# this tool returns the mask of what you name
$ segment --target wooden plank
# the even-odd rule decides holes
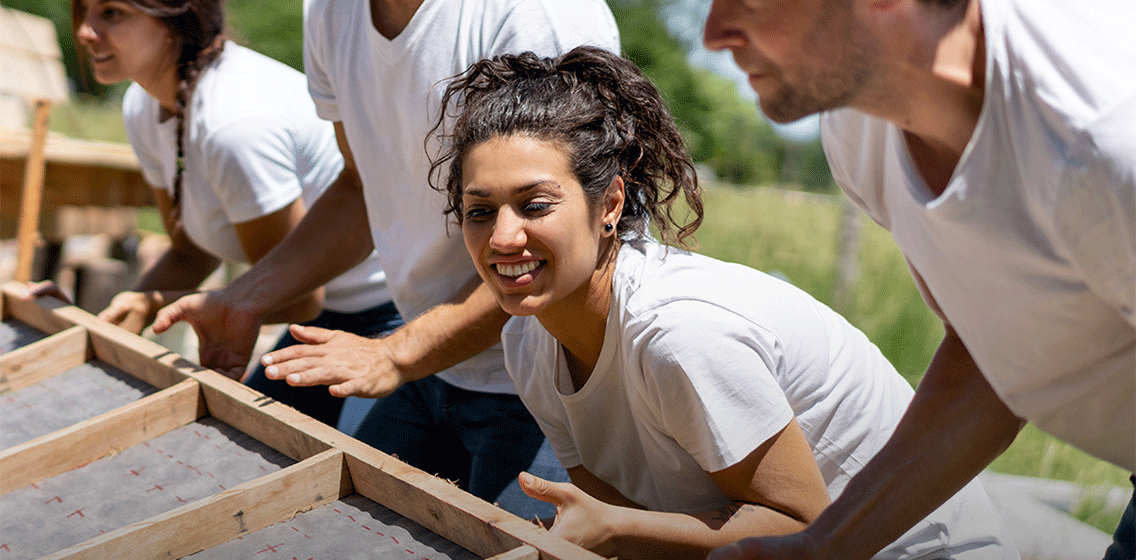
[[[24,284],[12,281],[5,284],[2,289],[4,319],[14,318],[48,334],[53,334],[76,325],[76,322],[61,315],[56,311],[71,306],[64,301],[48,297],[35,300],[26,300],[22,297],[25,292]]]
[[[0,356],[0,394],[28,386],[89,361],[93,356],[87,329],[81,326],[75,326]]]
[[[481,556],[489,557],[512,550],[527,543],[540,551],[541,560],[598,560],[602,557],[576,545],[554,536],[531,522],[521,519],[458,488],[452,484],[399,461],[356,440],[342,441],[338,446],[346,453],[348,468],[357,492],[424,526],[434,532]]]
[[[73,313],[71,317],[88,329],[94,356],[158,388],[168,388],[189,378],[192,371],[205,371],[203,367],[192,363],[167,348],[90,315],[77,308],[71,308],[84,314]]]
[[[46,163],[44,151],[51,106],[51,102],[45,99],[37,99],[33,122],[33,138],[26,163],[18,226],[18,239],[17,264],[14,278],[18,281],[26,282],[30,281],[35,249],[40,240],[38,229]]]
[[[291,518],[296,514],[326,504],[352,492],[350,479],[346,474],[342,451],[328,450],[309,459],[203,500],[105,534],[41,559],[98,560],[109,558],[123,559],[178,558],[215,546],[242,535]]]
[[[539,560],[539,551],[535,548],[529,545],[524,545],[515,549],[509,550],[485,560]]]
[[[191,373],[193,377],[200,382],[210,415],[249,435],[298,462],[330,449],[335,446],[327,441],[328,432],[340,433],[319,421],[212,370],[202,370]],[[312,436],[312,431],[325,434],[324,438]]]
[[[189,378],[178,385],[143,398],[131,404],[0,452],[0,494],[52,477],[188,424],[205,415],[205,409],[198,382]]]

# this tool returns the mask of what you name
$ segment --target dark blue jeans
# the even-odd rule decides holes
[[[403,461],[427,472],[453,481],[472,494],[492,503],[522,470],[529,469],[545,438],[534,419],[516,395],[488,393],[464,390],[432,376],[406,384],[390,395],[376,401],[355,434],[356,438],[386,453],[395,454]]]
[[[281,380],[271,380],[266,377],[263,364],[258,366],[245,382],[249,386],[320,421],[335,427],[346,399],[330,395],[326,386],[294,387]],[[316,318],[302,325],[344,331],[361,336],[378,335],[396,329],[404,323],[393,303],[388,303],[356,313],[344,313],[326,310]],[[273,350],[277,350],[300,343],[286,330]]]
[[[1136,556],[1136,513],[1134,509],[1136,505],[1136,491],[1134,491],[1133,497],[1130,501],[1114,534],[1113,542],[1105,553],[1104,560],[1133,560]],[[1132,475],[1131,480],[1136,487],[1136,475]]]

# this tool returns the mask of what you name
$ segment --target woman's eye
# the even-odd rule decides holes
[[[114,8],[105,8],[101,13],[101,18],[108,20],[114,20],[122,14],[121,10]]]
[[[488,218],[491,213],[488,209],[474,207],[475,208],[468,208],[464,214],[464,219],[476,222],[479,221],[483,221]]]
[[[537,215],[545,213],[551,208],[552,204],[545,202],[530,202],[523,205],[523,209],[527,214]]]

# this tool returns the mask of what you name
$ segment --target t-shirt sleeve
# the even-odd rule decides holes
[[[642,378],[635,380],[643,404],[660,431],[669,435],[708,472],[715,472],[735,464],[786,426],[794,415],[783,390],[772,373],[780,360],[781,348],[773,334],[751,321],[727,309],[701,301],[686,300],[666,303],[648,316],[639,318],[641,325],[633,343]]]
[[[606,3],[600,0],[521,0],[513,3],[496,33],[491,34],[492,43],[489,47],[490,56],[531,51],[541,56],[555,56],[580,45],[589,45],[620,53],[618,29],[613,16]]]
[[[123,120],[128,139],[139,162],[141,172],[145,180],[151,187],[160,188],[168,188],[170,184],[169,178],[164,176],[161,155],[154,151],[159,144],[156,137],[156,126],[152,124],[147,125],[146,120],[145,99],[146,95],[138,84],[132,84],[124,95],[122,104]]]
[[[318,117],[333,122],[341,121],[337,99],[325,66],[325,49],[329,46],[327,42],[335,38],[326,36],[325,26],[320,25],[322,17],[328,17],[324,13],[326,0],[303,0],[303,45],[302,50],[305,75],[307,79],[309,92],[315,104]]]
[[[228,124],[208,136],[204,148],[208,179],[231,223],[243,223],[266,215],[280,209],[300,197],[302,190],[289,131],[274,118],[256,116],[243,118]]]

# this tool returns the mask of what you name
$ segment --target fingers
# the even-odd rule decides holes
[[[327,343],[337,331],[311,326],[305,326],[296,324],[292,324],[289,328],[292,335],[300,342],[306,344],[320,344]]]
[[[185,316],[185,310],[181,304],[181,300],[179,300],[159,310],[151,326],[155,333],[160,334],[164,332],[177,322],[184,320]]]
[[[565,505],[569,498],[569,494],[560,485],[535,476],[527,472],[523,472],[518,475],[518,482],[522,490],[527,495],[535,499],[550,503],[558,507]]]
[[[53,297],[61,300],[67,303],[71,303],[70,299],[57,284],[49,280],[39,282],[29,283],[25,285],[25,292],[23,296],[24,300],[29,300],[44,297]]]

